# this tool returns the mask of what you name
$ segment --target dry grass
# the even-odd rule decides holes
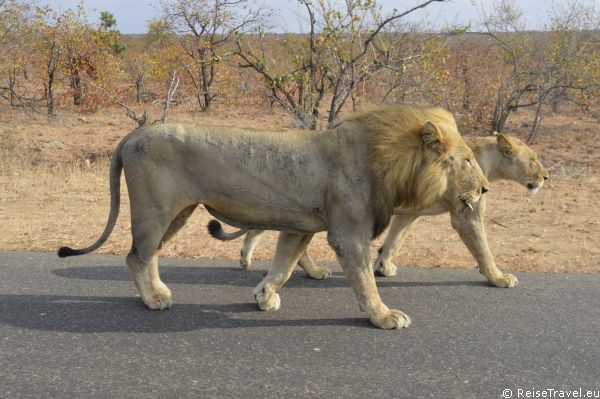
[[[42,118],[32,121],[18,115],[7,122],[0,134],[0,197],[0,250],[30,250],[53,251],[63,244],[78,247],[87,246],[98,237],[104,227],[108,213],[108,154],[118,140],[131,129],[129,120],[114,115],[88,115],[83,122],[75,115],[67,115],[47,126]],[[565,131],[562,123],[575,123],[569,119],[556,121],[556,126],[548,125],[544,141],[535,146],[548,166],[553,167],[553,177],[536,196],[528,197],[524,188],[512,182],[495,182],[488,196],[487,228],[491,246],[500,267],[524,271],[541,271],[600,272],[600,210],[594,206],[600,193],[600,184],[593,160],[597,153],[588,151],[597,134],[591,122],[576,121],[582,128],[577,140],[566,140],[555,135]],[[422,219],[408,239],[404,249],[395,261],[401,265],[418,265],[428,267],[475,267],[474,261],[450,225],[448,215]],[[200,207],[176,238],[163,249],[162,254],[177,257],[238,259],[241,239],[226,243],[212,239],[205,231],[210,216]],[[200,123],[244,124],[254,126],[290,126],[290,120],[278,112],[257,114],[250,110],[248,115],[217,110],[211,116],[186,113],[175,114],[175,118]],[[99,252],[125,254],[130,246],[129,210],[125,185],[123,183],[121,212],[115,231]],[[311,245],[310,253],[318,261],[335,261],[335,255],[328,247],[324,234],[318,234]],[[276,234],[269,233],[257,250],[254,259],[272,259]],[[380,244],[378,240],[372,244],[373,254]]]

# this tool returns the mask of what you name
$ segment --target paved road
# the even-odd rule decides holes
[[[413,317],[413,326],[400,331],[384,331],[373,328],[358,309],[356,300],[338,268],[329,281],[311,281],[297,271],[282,292],[282,310],[275,312],[259,312],[250,293],[265,271],[241,271],[234,261],[201,261],[161,259],[162,276],[174,293],[175,306],[164,312],[145,310],[127,273],[122,256],[89,255],[62,260],[49,253],[0,252],[0,398],[86,398],[177,398],[244,397],[412,398],[427,397],[501,398],[504,389],[512,389],[516,398],[518,389],[600,389],[600,275],[519,273],[520,285],[515,289],[489,288],[475,270],[401,268],[397,277],[378,280],[380,292],[387,304],[404,310]]]

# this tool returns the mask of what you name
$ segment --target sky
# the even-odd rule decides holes
[[[160,12],[159,2],[155,0],[87,0],[83,3],[89,14],[91,20],[98,20],[100,11],[109,11],[115,16],[119,30],[123,33],[145,33],[147,22],[159,16]],[[433,3],[424,10],[411,15],[408,21],[413,22],[419,22],[426,19],[431,27],[435,29],[450,25],[465,25],[478,19],[479,9],[490,6],[495,0],[451,0],[445,3]],[[302,22],[304,15],[301,11],[296,0],[263,0],[274,12],[274,30],[280,32],[297,32],[302,31]],[[548,21],[547,10],[552,1],[544,0],[512,0],[522,9],[528,27],[533,29],[542,27]],[[400,11],[408,9],[419,3],[419,0],[379,0],[385,15],[396,8]],[[76,6],[79,0],[43,0],[39,2],[51,5],[54,9],[62,11]]]

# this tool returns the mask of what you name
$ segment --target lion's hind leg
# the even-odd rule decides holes
[[[157,254],[152,254],[149,259],[140,255],[134,245],[126,258],[128,269],[133,278],[142,300],[148,308],[156,310],[161,310],[169,308],[172,304],[172,297],[170,289],[163,283],[159,276]]]
[[[163,283],[159,275],[157,253],[162,244],[171,238],[185,223],[196,206],[190,206],[176,214],[177,216],[170,221],[161,219],[157,210],[145,208],[141,211],[135,211],[132,207],[132,231],[133,241],[132,248],[126,258],[128,270],[132,276],[143,302],[148,308],[159,310],[169,308],[172,304],[171,290]],[[142,222],[135,223],[134,220]]]
[[[265,230],[249,230],[246,234],[244,241],[243,246],[240,252],[240,264],[242,268],[247,269],[251,267],[253,253],[263,234]]]
[[[186,223],[189,218],[196,208],[197,204],[187,207],[178,214],[171,222],[165,234],[164,234],[158,249],[161,249],[163,245],[169,241]]]
[[[260,310],[278,310],[280,306],[280,299],[277,292],[287,281],[291,275],[300,257],[305,250],[313,235],[311,234],[306,235],[281,232],[278,239],[275,256],[271,267],[267,274],[258,286],[253,291]]]
[[[378,257],[375,263],[375,273],[385,277],[395,276],[397,272],[397,266],[392,263],[392,259],[402,246],[411,228],[414,224],[418,217],[414,215],[404,215],[400,214],[393,217],[384,243],[380,249]]]

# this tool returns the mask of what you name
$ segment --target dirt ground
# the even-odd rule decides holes
[[[94,242],[104,228],[108,212],[108,158],[118,141],[133,128],[132,122],[118,109],[105,110],[98,114],[83,115],[67,112],[50,121],[43,115],[28,116],[18,111],[0,109],[0,250],[31,250],[54,251],[61,245],[81,247]],[[525,188],[513,182],[501,181],[492,183],[488,198],[487,228],[489,241],[499,266],[509,270],[591,273],[600,272],[600,208],[597,200],[600,194],[600,129],[597,121],[581,113],[570,112],[546,118],[537,142],[533,146],[553,176],[536,196],[528,196]],[[470,268],[476,264],[451,227],[448,215],[423,218],[409,237],[404,248],[394,261],[399,265]],[[199,208],[179,235],[161,251],[161,255],[178,257],[238,259],[242,238],[226,243],[212,239],[205,230],[210,217],[204,209]],[[291,127],[291,119],[281,111],[247,108],[232,113],[216,107],[210,114],[178,110],[171,111],[171,121],[264,127]],[[116,227],[108,242],[97,252],[127,254],[130,244],[128,199],[123,184],[121,213]],[[335,257],[322,233],[316,236],[309,248],[310,254],[318,261],[334,261]],[[267,260],[273,257],[276,233],[270,232],[257,249],[254,259]],[[528,114],[520,114],[511,119],[508,132],[523,138],[527,131]],[[379,238],[372,245],[373,255],[381,243]]]

